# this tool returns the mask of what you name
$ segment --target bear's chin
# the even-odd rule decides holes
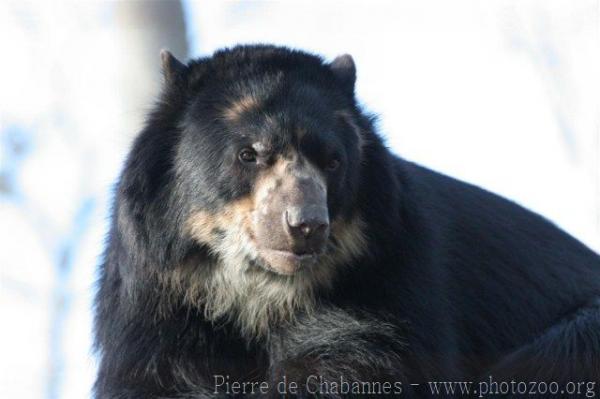
[[[260,266],[272,273],[285,276],[292,276],[304,269],[314,266],[317,262],[319,256],[315,254],[305,254],[299,255],[289,251],[270,249],[262,249],[258,251],[262,262],[259,262]]]

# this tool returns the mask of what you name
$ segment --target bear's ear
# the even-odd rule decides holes
[[[162,70],[165,83],[173,83],[179,80],[184,74],[187,69],[185,65],[178,60],[166,49],[162,49],[160,52]]]
[[[336,77],[344,87],[350,94],[354,94],[354,87],[356,79],[356,69],[354,61],[351,55],[345,54],[337,57],[331,62],[330,67]]]

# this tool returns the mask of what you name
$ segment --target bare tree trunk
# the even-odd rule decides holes
[[[116,27],[119,31],[118,37],[122,38],[119,44],[119,63],[121,64],[119,76],[119,95],[124,115],[122,127],[125,134],[134,135],[139,129],[145,112],[157,94],[161,84],[159,53],[160,49],[167,48],[178,58],[186,59],[188,55],[188,46],[182,5],[180,1],[162,0],[152,1],[127,1],[117,2],[115,6]]]

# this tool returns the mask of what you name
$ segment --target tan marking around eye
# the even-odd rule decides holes
[[[236,121],[245,113],[258,109],[260,106],[260,102],[254,97],[250,95],[237,99],[228,105],[223,112],[225,119],[232,121]]]

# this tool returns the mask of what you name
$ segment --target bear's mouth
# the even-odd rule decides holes
[[[263,262],[258,262],[261,266],[271,272],[281,275],[288,276],[292,276],[302,269],[312,266],[316,263],[319,257],[319,253],[312,253],[298,254],[290,251],[264,248],[258,249],[259,256]]]

